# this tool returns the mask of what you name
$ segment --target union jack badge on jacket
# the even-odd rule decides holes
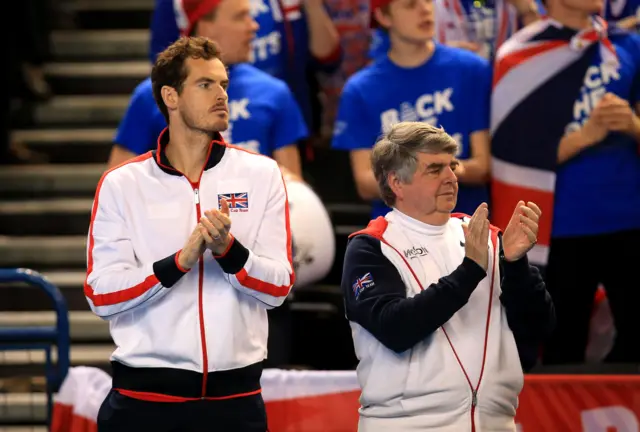
[[[224,199],[227,201],[230,212],[247,212],[249,208],[248,193],[244,192],[245,193],[240,193],[218,194],[218,202],[219,208],[221,205],[221,200]]]
[[[374,281],[372,276],[370,272],[367,272],[363,277],[358,278],[352,286],[354,294],[357,300],[364,289],[372,287],[374,285]]]

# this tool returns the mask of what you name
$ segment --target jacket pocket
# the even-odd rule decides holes
[[[468,404],[467,400],[470,396],[470,391],[462,373],[455,368],[459,367],[447,343],[441,330],[437,331],[413,348],[401,404],[406,415],[428,415],[432,418],[428,421],[434,427],[447,424],[450,416],[463,411]]]

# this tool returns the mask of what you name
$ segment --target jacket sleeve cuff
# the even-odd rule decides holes
[[[156,277],[164,287],[169,288],[173,286],[180,278],[186,274],[189,270],[181,267],[178,261],[179,255],[181,251],[179,251],[174,254],[155,262],[153,265],[153,270]]]
[[[487,273],[481,266],[471,259],[467,257],[465,257],[460,267],[464,269],[465,273],[465,277],[469,282],[477,284],[484,279],[487,275]]]
[[[520,280],[525,279],[529,276],[529,267],[528,258],[526,254],[523,257],[515,261],[507,261],[502,255],[501,259],[504,272],[504,277],[516,280]]]
[[[224,272],[228,274],[236,274],[244,267],[249,257],[249,250],[242,245],[235,237],[232,237],[230,244],[222,255],[218,256],[214,255],[214,257]]]

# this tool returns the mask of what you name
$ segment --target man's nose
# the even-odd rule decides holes
[[[445,181],[448,182],[453,182],[457,181],[457,176],[453,168],[449,167],[448,166],[445,170]]]
[[[252,32],[256,33],[259,29],[260,27],[258,23],[255,19],[251,18],[250,21],[251,22],[250,27]]]
[[[420,13],[427,14],[431,15],[434,11],[434,9],[433,0],[420,0],[419,9]]]

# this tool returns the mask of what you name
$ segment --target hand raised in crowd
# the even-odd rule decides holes
[[[605,126],[608,131],[623,132],[627,132],[631,131],[634,125],[634,121],[635,115],[628,101],[623,99],[612,93],[606,93],[597,105],[598,112],[597,114],[599,123]]]
[[[488,208],[487,203],[482,203],[475,211],[468,223],[463,223],[462,227],[465,235],[465,256],[478,264],[486,271],[488,267],[488,245],[489,231]]]
[[[227,200],[222,199],[220,203],[220,210],[216,209],[205,211],[205,215],[200,219],[201,232],[207,247],[216,255],[222,255],[225,251],[231,241],[232,237],[230,233],[231,222],[229,209]]]
[[[197,264],[200,257],[206,249],[205,241],[201,231],[201,226],[199,223],[192,232],[187,241],[181,250],[178,257],[178,264],[184,269],[190,269]]]
[[[529,202],[519,201],[507,226],[502,237],[502,241],[504,256],[507,261],[515,261],[521,258],[530,250],[531,250],[537,241],[538,230],[539,226],[538,224],[541,214],[540,208],[534,202]]]
[[[605,100],[606,94],[595,107],[582,127],[582,132],[589,146],[594,145],[600,142],[608,135],[609,131],[607,127],[603,122],[602,116],[602,112],[606,104]]]

